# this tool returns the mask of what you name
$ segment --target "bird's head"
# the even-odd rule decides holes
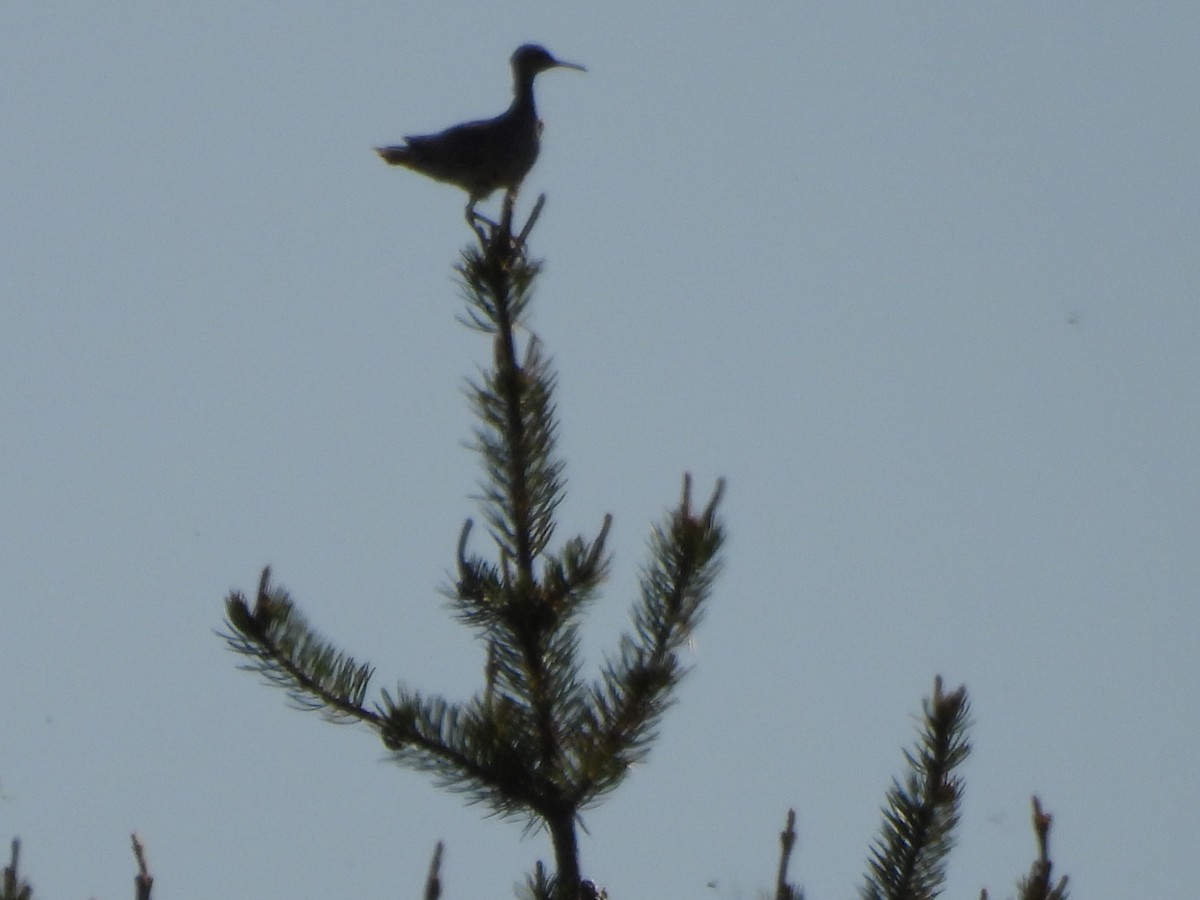
[[[521,46],[513,53],[511,61],[514,72],[518,80],[524,80],[546,70],[557,67],[571,68],[580,71],[587,71],[582,65],[575,64],[558,60],[542,46],[533,44],[526,44]]]

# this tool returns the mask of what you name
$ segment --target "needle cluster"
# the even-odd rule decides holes
[[[916,749],[904,752],[909,771],[904,781],[895,780],[887,795],[882,832],[872,852],[866,883],[860,894],[864,900],[920,900],[937,896],[945,877],[946,860],[954,842],[954,830],[959,820],[964,781],[955,773],[971,751],[966,735],[969,725],[969,705],[964,687],[945,694],[940,678],[936,680],[932,698],[926,699],[920,737]]]

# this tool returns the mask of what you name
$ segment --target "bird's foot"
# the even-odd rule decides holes
[[[497,223],[475,210],[473,203],[466,208],[466,220],[469,226],[475,233],[483,245],[488,244],[500,227]]]
[[[526,240],[540,214],[546,199],[544,194],[540,195],[530,215],[518,233],[514,232],[513,218],[516,193],[511,191],[506,193],[499,221],[494,221],[474,210],[473,205],[467,208],[466,215],[468,223],[475,233],[484,249],[504,247],[508,252],[524,256]]]

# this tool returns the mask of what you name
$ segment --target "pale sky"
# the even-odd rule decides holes
[[[1055,817],[1052,852],[1080,898],[1176,897],[1200,880],[1200,783],[1193,750],[1200,739],[1200,188],[1196,3],[657,3],[245,4],[27,3],[0,4],[0,415],[4,424],[0,458],[0,848],[17,834],[37,897],[115,900],[132,892],[131,830],[145,840],[158,897],[418,897],[434,842],[446,840],[446,899],[505,898],[550,846],[390,762],[373,734],[289,709],[284,695],[242,671],[216,635],[228,590],[252,590],[267,563],[319,629],[377,669],[376,689],[405,683],[462,700],[480,685],[483,655],[440,596],[479,475],[463,387],[490,347],[455,321],[463,306],[450,269],[468,240],[461,191],[382,164],[371,147],[504,109],[512,49],[533,40],[589,72],[551,71],[537,79],[544,148],[521,202],[549,194],[531,247],[546,262],[529,323],[555,357],[568,488],[560,537],[592,532],[613,513],[614,576],[587,632],[591,660],[614,646],[633,600],[646,537],[690,470],[701,495],[726,476],[727,564],[688,662],[694,667],[647,763],[586,820],[582,867],[616,899],[749,898],[770,885],[787,808],[799,813],[793,875],[813,900],[856,897],[884,797],[936,673],[970,690],[976,722],[964,814],[946,897],[1009,896],[1034,856],[1028,800],[1035,791]]]

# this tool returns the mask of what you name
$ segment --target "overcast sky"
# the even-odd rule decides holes
[[[479,476],[463,383],[489,355],[488,341],[462,327],[452,267],[468,240],[461,191],[382,164],[372,146],[502,111],[510,96],[509,54],[531,39],[590,71],[550,71],[537,80],[544,149],[520,203],[549,194],[531,246],[546,262],[529,322],[555,357],[569,491],[559,536],[593,532],[613,513],[614,577],[586,632],[590,660],[614,646],[633,599],[647,534],[691,471],[700,494],[727,477],[728,562],[688,662],[694,667],[647,763],[586,820],[582,867],[617,899],[749,898],[770,885],[787,808],[796,807],[800,840],[792,871],[814,900],[855,897],[885,795],[935,675],[969,686],[976,722],[962,825],[947,897],[1007,896],[1034,856],[1028,800],[1035,791],[1054,815],[1053,855],[1081,898],[1176,896],[1198,881],[1200,699],[1200,185],[1199,8],[1194,2],[816,3],[501,4],[13,2],[0,4],[0,847],[17,834],[38,897],[129,897],[134,829],[145,839],[159,898],[417,897],[434,843],[444,838],[447,900],[504,897],[550,846],[392,764],[369,731],[327,725],[244,672],[216,636],[229,589],[252,590],[267,563],[319,629],[377,668],[376,688],[405,683],[461,700],[479,686],[484,657],[440,597]]]

